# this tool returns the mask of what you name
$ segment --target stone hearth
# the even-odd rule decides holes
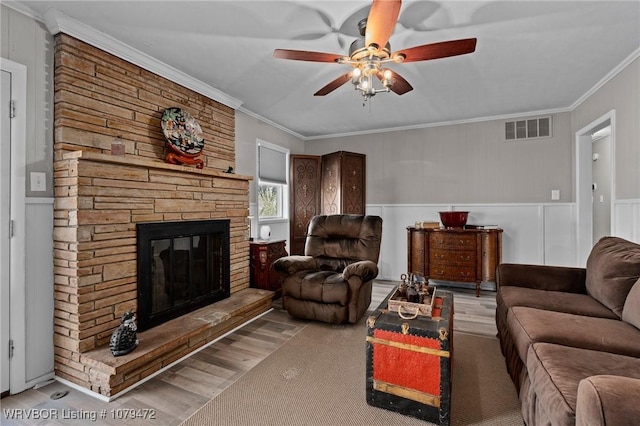
[[[89,368],[91,385],[100,388],[103,395],[111,399],[116,397],[121,392],[177,361],[226,333],[270,309],[273,292],[259,289],[250,288],[239,291],[228,298],[172,320],[144,332],[138,333],[139,345],[132,353],[119,357],[114,357],[107,346],[80,354],[80,363]]]

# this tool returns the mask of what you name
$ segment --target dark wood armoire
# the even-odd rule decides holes
[[[308,224],[311,218],[321,212],[320,206],[321,196],[320,182],[321,172],[321,157],[317,156],[299,155],[291,155],[290,160],[290,251],[291,255],[303,254]]]
[[[364,154],[353,153],[344,151],[340,151],[321,156],[299,155],[292,155],[290,159],[290,251],[292,255],[304,255],[304,248],[309,221],[314,216],[320,214],[365,214],[365,200],[366,158]]]

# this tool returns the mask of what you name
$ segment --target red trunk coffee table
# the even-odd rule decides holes
[[[386,309],[387,301],[383,302],[377,313],[367,319],[366,357],[366,391],[368,404],[443,425],[449,425],[450,419],[451,391],[451,371],[453,355],[453,296],[451,292],[438,290],[432,317],[420,316],[414,319],[403,319],[395,312],[391,312]]]

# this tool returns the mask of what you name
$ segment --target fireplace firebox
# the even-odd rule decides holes
[[[141,223],[137,224],[138,284],[138,330],[143,331],[230,296],[230,260],[229,219],[193,221]]]

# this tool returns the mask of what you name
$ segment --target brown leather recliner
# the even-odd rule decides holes
[[[294,317],[333,323],[355,323],[366,311],[371,302],[372,281],[378,274],[377,264],[379,256],[382,231],[382,219],[377,216],[337,215],[320,215],[312,218],[309,224],[304,256],[287,256],[274,261],[273,268],[282,278],[283,307]]]

